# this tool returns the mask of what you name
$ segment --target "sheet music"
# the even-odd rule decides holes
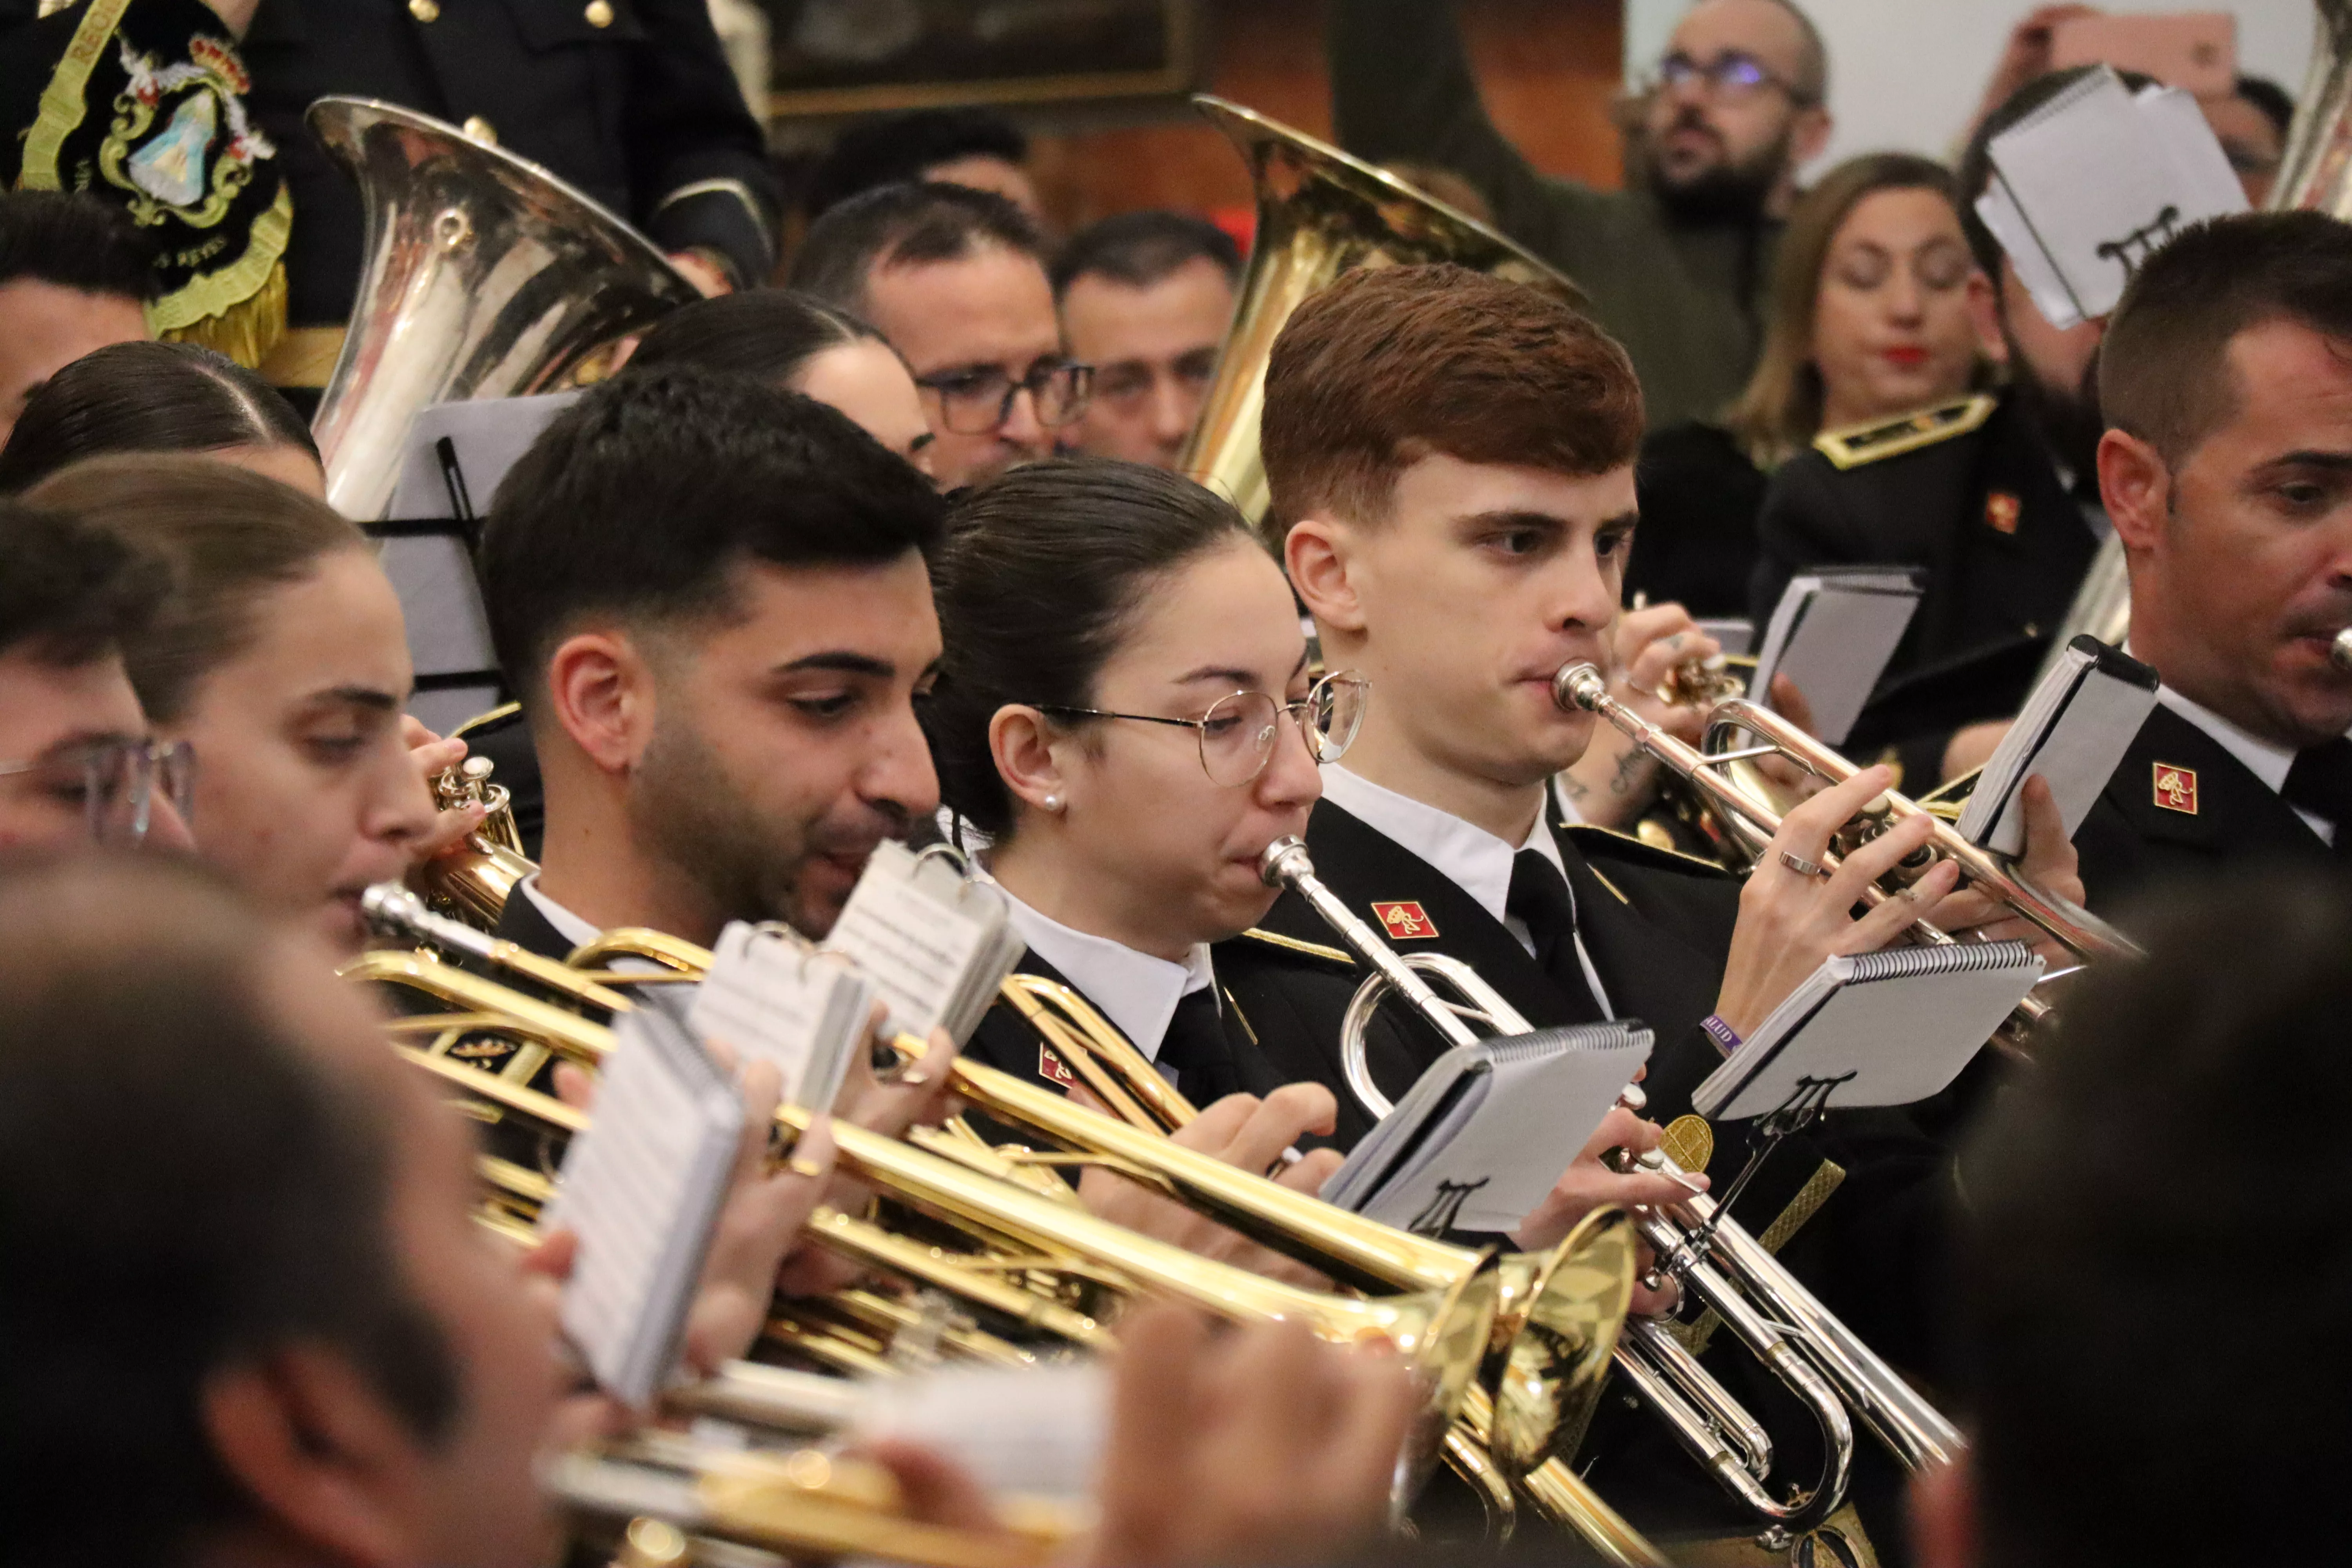
[[[1834,1104],[1843,1108],[1911,1104],[1946,1089],[2042,976],[2043,963],[2024,942],[1962,942],[1948,946],[1904,946],[1862,955],[1832,957],[1795,990],[1693,1093],[1693,1107],[1702,1115],[1741,1121],[1781,1108],[1807,1085],[1832,1086]]]
[[[1792,577],[1772,614],[1760,647],[1752,691],[1759,701],[1768,702],[1772,676],[1784,673],[1796,685],[1812,712],[1816,735],[1827,745],[1842,744],[1896,649],[1918,605],[1922,590],[1916,572],[1906,567],[1816,569]]]
[[[562,1324],[603,1388],[634,1408],[648,1405],[674,1364],[711,1231],[731,1170],[742,1113],[731,1087],[677,1022],[657,1012],[623,1014],[615,1022],[615,1047],[603,1067],[593,1123],[569,1144],[556,1198],[544,1223],[570,1226],[579,1237],[578,1258],[562,1294]]]
[[[888,1437],[929,1447],[961,1465],[989,1492],[1083,1499],[1092,1495],[1108,1432],[1109,1381],[1104,1363],[1089,1359],[1022,1369],[949,1366],[874,1382],[847,1436],[854,1444]]]
[[[2004,855],[2018,857],[2024,848],[2023,812],[2017,797],[2026,779],[2038,773],[2048,780],[2070,839],[2110,779],[2155,705],[2159,680],[2155,669],[2084,635],[2074,639],[2032,694],[1987,764],[1961,815],[1958,829],[1973,842]]]
[[[1979,215],[2000,241],[2036,304],[2053,326],[2063,328],[2111,313],[2136,268],[2180,229],[2207,217],[2247,210],[2243,191],[2193,96],[2160,86],[2132,94],[2111,68],[2101,66],[1990,143],[1995,178],[1976,205]]]
[[[1654,1037],[1635,1021],[1618,1021],[1484,1041],[1447,1052],[1357,1147],[1323,1191],[1326,1201],[1418,1233],[1433,1235],[1451,1230],[1507,1231],[1517,1226],[1551,1188],[1647,1058]]]
[[[688,1024],[704,1039],[724,1042],[746,1058],[766,1059],[780,1068],[785,1102],[820,1110],[833,1106],[855,1049],[865,1041],[873,983],[840,956],[825,954],[791,936],[738,921],[722,931],[708,976],[697,989]]]
[[[991,884],[966,878],[952,861],[941,856],[920,857],[894,841],[878,847],[823,949],[851,958],[889,1009],[888,1030],[920,1036],[942,1026],[960,1043],[967,1039],[1024,948],[1010,924],[1004,895]]]

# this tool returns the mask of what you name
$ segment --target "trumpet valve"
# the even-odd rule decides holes
[[[1747,683],[1730,671],[1726,657],[1718,654],[1710,657],[1688,658],[1674,667],[1657,689],[1658,697],[1671,706],[1688,708],[1711,708],[1719,701],[1745,695]]]

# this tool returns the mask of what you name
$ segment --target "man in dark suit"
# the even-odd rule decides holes
[[[2134,280],[2114,317],[2100,377],[2112,427],[2099,447],[2099,479],[2129,563],[2132,652],[2162,676],[2158,704],[2075,837],[2086,887],[2101,910],[2119,909],[2174,880],[2253,862],[2333,863],[2352,849],[2352,673],[2331,659],[2332,638],[2352,622],[2352,226],[2309,213],[2222,218],[2190,231],[2157,254]]]
[[[1607,835],[1565,828],[1548,784],[1586,750],[1595,721],[1554,704],[1553,673],[1579,659],[1607,667],[1633,518],[1641,396],[1623,352],[1587,320],[1525,289],[1449,267],[1354,273],[1300,308],[1276,342],[1268,368],[1263,446],[1292,583],[1316,620],[1326,660],[1366,674],[1375,695],[1344,765],[1329,765],[1307,838],[1325,881],[1401,950],[1441,952],[1471,963],[1537,1028],[1639,1016],[1658,1035],[1644,1089],[1685,1163],[1727,1183],[1746,1160],[1748,1138],[1688,1116],[1692,1089],[1824,956],[1880,947],[1922,915],[1967,925],[1983,911],[1937,903],[1952,886],[1948,868],[1855,921],[1862,888],[1921,839],[1924,822],[1899,828],[1822,874],[1830,835],[1887,782],[1874,768],[1798,807],[1745,889],[1717,870]],[[1801,1268],[1871,1342],[1921,1361],[1927,1342],[1917,1281],[1941,1191],[1942,1156],[1896,1113],[1841,1113],[1776,1152],[1735,1209],[1742,1224],[1780,1244],[1803,1231]],[[1370,1120],[1336,1059],[1339,1020],[1359,975],[1323,958],[1259,940],[1255,965],[1217,962],[1267,1052],[1288,1077],[1318,1077],[1347,1102],[1357,1131]],[[1625,1450],[1622,1508],[1672,1537],[1741,1527],[1696,1470],[1671,1458],[1644,1468]],[[1371,1064],[1384,1098],[1396,1098],[1443,1047],[1427,1030],[1375,1040]],[[1318,919],[1289,899],[1264,922],[1277,937],[1329,942]],[[2035,837],[2039,874],[2063,877],[2068,855],[2046,822]]]
[[[1960,163],[1961,219],[1978,262],[1992,282],[2013,385],[1997,397],[1977,395],[1881,426],[1830,432],[1776,472],[1759,521],[1759,556],[1750,585],[1750,613],[1765,625],[1792,576],[1811,567],[1874,563],[1909,564],[1926,571],[1925,597],[1876,696],[1846,742],[1859,755],[1893,746],[1906,792],[1918,795],[1988,756],[1998,731],[1977,727],[2014,715],[2108,531],[2093,463],[2101,428],[2095,370],[2104,321],[2053,328],[1973,208],[1991,179],[1990,142],[2074,82],[2081,70],[2044,75],[2021,89],[1979,126]]]
[[[261,0],[241,46],[253,79],[248,100],[258,124],[278,147],[297,214],[288,250],[289,335],[266,370],[283,387],[322,387],[351,312],[362,260],[362,203],[356,184],[307,129],[302,116],[316,99],[334,93],[385,100],[446,120],[541,165],[644,230],[708,289],[763,283],[774,265],[772,231],[781,199],[760,128],[727,64],[702,0]]]

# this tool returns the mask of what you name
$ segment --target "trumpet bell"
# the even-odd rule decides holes
[[[1274,342],[1298,305],[1345,273],[1362,268],[1448,262],[1540,288],[1582,310],[1588,301],[1577,285],[1503,235],[1371,164],[1225,100],[1200,94],[1193,104],[1230,138],[1250,168],[1257,195],[1256,231],[1246,278],[1202,412],[1179,469],[1227,497],[1254,523],[1265,519],[1270,500],[1258,444],[1265,369]]]
[[[330,504],[360,520],[381,518],[392,495],[411,417],[429,404],[552,391],[591,352],[699,295],[647,239],[589,197],[535,164],[471,138],[456,127],[389,102],[330,96],[312,104],[306,118],[331,154],[357,178],[364,205],[363,269],[349,332],[322,397],[313,430],[326,470]]]
[[[1564,1436],[1579,1433],[1599,1398],[1629,1306],[1638,1263],[1638,1240],[1633,1220],[1621,1210],[1607,1207],[1590,1214],[1549,1252],[1509,1255],[1498,1266],[1507,1313],[1515,1313],[1522,1324],[1504,1355],[1496,1389],[1491,1452],[1508,1475],[1520,1479],[1557,1452]]]

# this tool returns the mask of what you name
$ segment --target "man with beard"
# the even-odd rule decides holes
[[[1446,0],[1336,0],[1329,38],[1338,139],[1350,152],[1378,163],[1410,159],[1455,171],[1484,193],[1499,227],[1574,278],[1591,295],[1594,317],[1625,347],[1636,368],[1653,427],[1717,414],[1745,384],[1760,345],[1774,245],[1796,189],[1796,170],[1821,152],[1829,137],[1826,54],[1815,27],[1791,0],[1698,0],[1679,22],[1643,100],[1626,192],[1603,192],[1538,173],[1489,121]]]
[[[2250,865],[2342,864],[2352,847],[2352,676],[2331,659],[2333,637],[2352,622],[2352,226],[2315,213],[2238,215],[2190,229],[2145,264],[2114,315],[2099,378],[2112,426],[2097,448],[2097,476],[2129,569],[2132,651],[2161,675],[2158,702],[2076,835],[2086,885],[2104,911],[2137,902],[2164,882]]]
[[[936,809],[937,783],[912,703],[941,653],[926,561],[941,535],[944,505],[923,477],[831,407],[749,380],[664,370],[606,384],[556,420],[502,483],[481,542],[481,578],[494,643],[529,723],[545,782],[546,818],[541,868],[507,904],[501,931],[527,948],[560,954],[611,925],[647,925],[708,945],[729,921],[782,920],[814,937],[828,931],[875,846]]]
[[[1983,763],[2023,698],[2110,526],[2100,500],[2095,457],[2102,431],[2097,368],[2104,318],[2061,329],[2049,323],[1973,206],[1992,179],[1990,143],[2094,67],[2042,76],[2011,96],[1974,133],[1958,167],[1961,220],[1979,264],[1991,280],[2011,379],[2000,395],[1973,395],[1866,430],[1831,431],[1776,471],[1759,521],[1759,557],[1751,584],[1750,611],[1764,625],[1793,574],[1820,565],[1908,564],[1926,571],[1925,595],[1879,691],[1847,739],[1850,750],[1891,749],[1908,789],[1920,792]],[[2135,91],[2148,79],[2124,73]]]

